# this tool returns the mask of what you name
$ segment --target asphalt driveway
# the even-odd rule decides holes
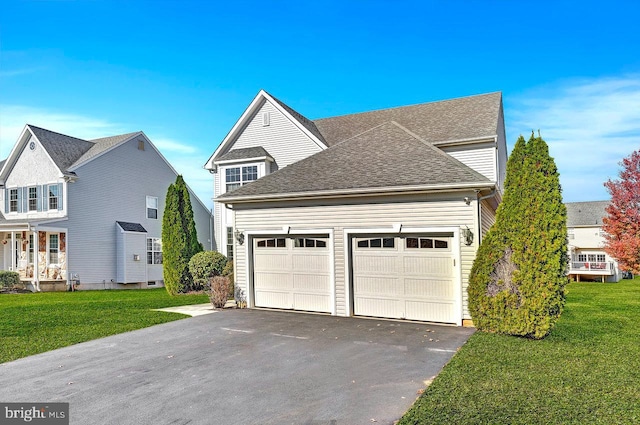
[[[441,369],[472,333],[473,329],[400,322],[257,310],[229,310],[181,320],[60,349],[0,365],[0,402],[69,402],[71,424],[293,424],[322,425],[392,424],[411,406],[418,394]]]

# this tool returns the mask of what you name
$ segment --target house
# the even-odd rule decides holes
[[[80,283],[79,289],[145,288],[163,286],[161,227],[165,197],[169,185],[175,181],[177,173],[142,131],[93,140],[83,140],[30,125],[26,125],[7,159],[0,163],[0,191],[2,210],[0,217],[0,265],[3,270],[16,270],[25,285],[33,290],[66,290],[73,283]],[[212,216],[210,212],[192,192],[191,198],[199,239],[206,249],[214,249]]]
[[[507,157],[501,92],[314,120],[310,120],[265,91],[260,91],[204,166],[214,174],[216,242],[222,252],[234,259],[236,283],[244,292],[248,306],[319,312],[340,316],[367,316],[460,324],[469,319],[466,290],[468,277],[480,240],[493,223],[502,192]]]
[[[606,215],[605,209],[610,201],[593,201],[591,202],[580,202],[566,203],[567,213],[567,225],[570,266],[569,271],[569,277],[578,281],[587,279],[592,280],[599,280],[603,282],[618,282],[622,277],[622,272],[619,268],[617,261],[609,256],[604,250],[604,234],[602,228],[602,220]]]

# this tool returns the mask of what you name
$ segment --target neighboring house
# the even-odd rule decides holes
[[[598,280],[610,282],[618,282],[622,277],[622,273],[618,267],[618,263],[604,251],[604,234],[602,228],[602,220],[606,215],[605,209],[610,201],[593,201],[591,202],[582,202],[566,203],[567,213],[567,224],[570,266],[568,275],[578,281],[582,279]]]
[[[36,290],[65,290],[70,284],[80,282],[79,289],[106,289],[163,286],[161,230],[166,193],[169,185],[175,181],[177,173],[143,133],[138,132],[93,140],[84,140],[64,135],[30,125],[26,125],[7,159],[0,163],[0,177],[2,214],[0,218],[0,266],[5,270],[16,270],[27,287]],[[212,218],[209,211],[192,192],[191,197],[199,239],[206,249],[214,249],[212,238]]]
[[[494,93],[311,121],[264,91],[260,91],[205,165],[214,175],[216,237],[221,252],[234,259],[236,286],[245,292],[248,306],[320,312],[341,316],[369,316],[462,324],[469,316],[466,290],[468,277],[480,239],[495,220],[495,211],[500,200],[507,158],[501,93]]]

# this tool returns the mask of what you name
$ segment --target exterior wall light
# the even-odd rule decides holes
[[[472,231],[466,225],[466,229],[462,229],[462,234],[464,241],[465,245],[469,246],[473,243],[474,235]]]
[[[244,233],[236,229],[235,233],[234,234],[236,240],[239,245],[243,245],[244,241]]]

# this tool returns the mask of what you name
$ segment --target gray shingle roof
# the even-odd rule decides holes
[[[232,150],[217,159],[216,162],[221,161],[240,160],[245,159],[265,157],[271,157],[267,151],[261,146],[256,146],[258,147],[253,147],[237,149]]]
[[[454,184],[491,183],[488,179],[430,144],[419,139],[395,122],[387,122],[286,167],[218,198],[222,200],[233,198],[251,198],[259,195],[298,194],[298,193],[399,187],[406,186],[424,186]]]
[[[448,100],[361,113],[314,120],[315,125],[323,136],[326,143],[330,146],[354,136],[385,122],[394,121],[406,128],[424,140],[436,145],[447,141],[466,140],[496,135],[498,130],[498,121],[501,104],[501,92],[491,93]]]
[[[46,150],[49,155],[62,172],[67,172],[68,168],[80,157],[95,145],[88,141],[68,136],[31,125],[28,126]]]
[[[310,132],[317,138],[321,141],[326,144],[326,142],[322,134],[318,129],[314,121],[310,120],[281,101],[270,94],[269,94],[272,98],[290,114]]]
[[[141,132],[137,132],[97,139],[91,140],[90,141],[72,137],[31,125],[27,125],[48,153],[54,162],[63,173],[69,173],[69,168],[76,165],[83,163],[93,158],[99,154],[127,140],[137,134],[141,134]]]
[[[602,218],[606,216],[605,208],[609,205],[610,201],[593,201],[589,202],[580,202],[566,203],[567,213],[567,227],[588,226],[602,226]]]
[[[124,222],[120,221],[116,221],[116,222],[124,231],[133,232],[147,233],[146,229],[140,224],[138,223]]]

